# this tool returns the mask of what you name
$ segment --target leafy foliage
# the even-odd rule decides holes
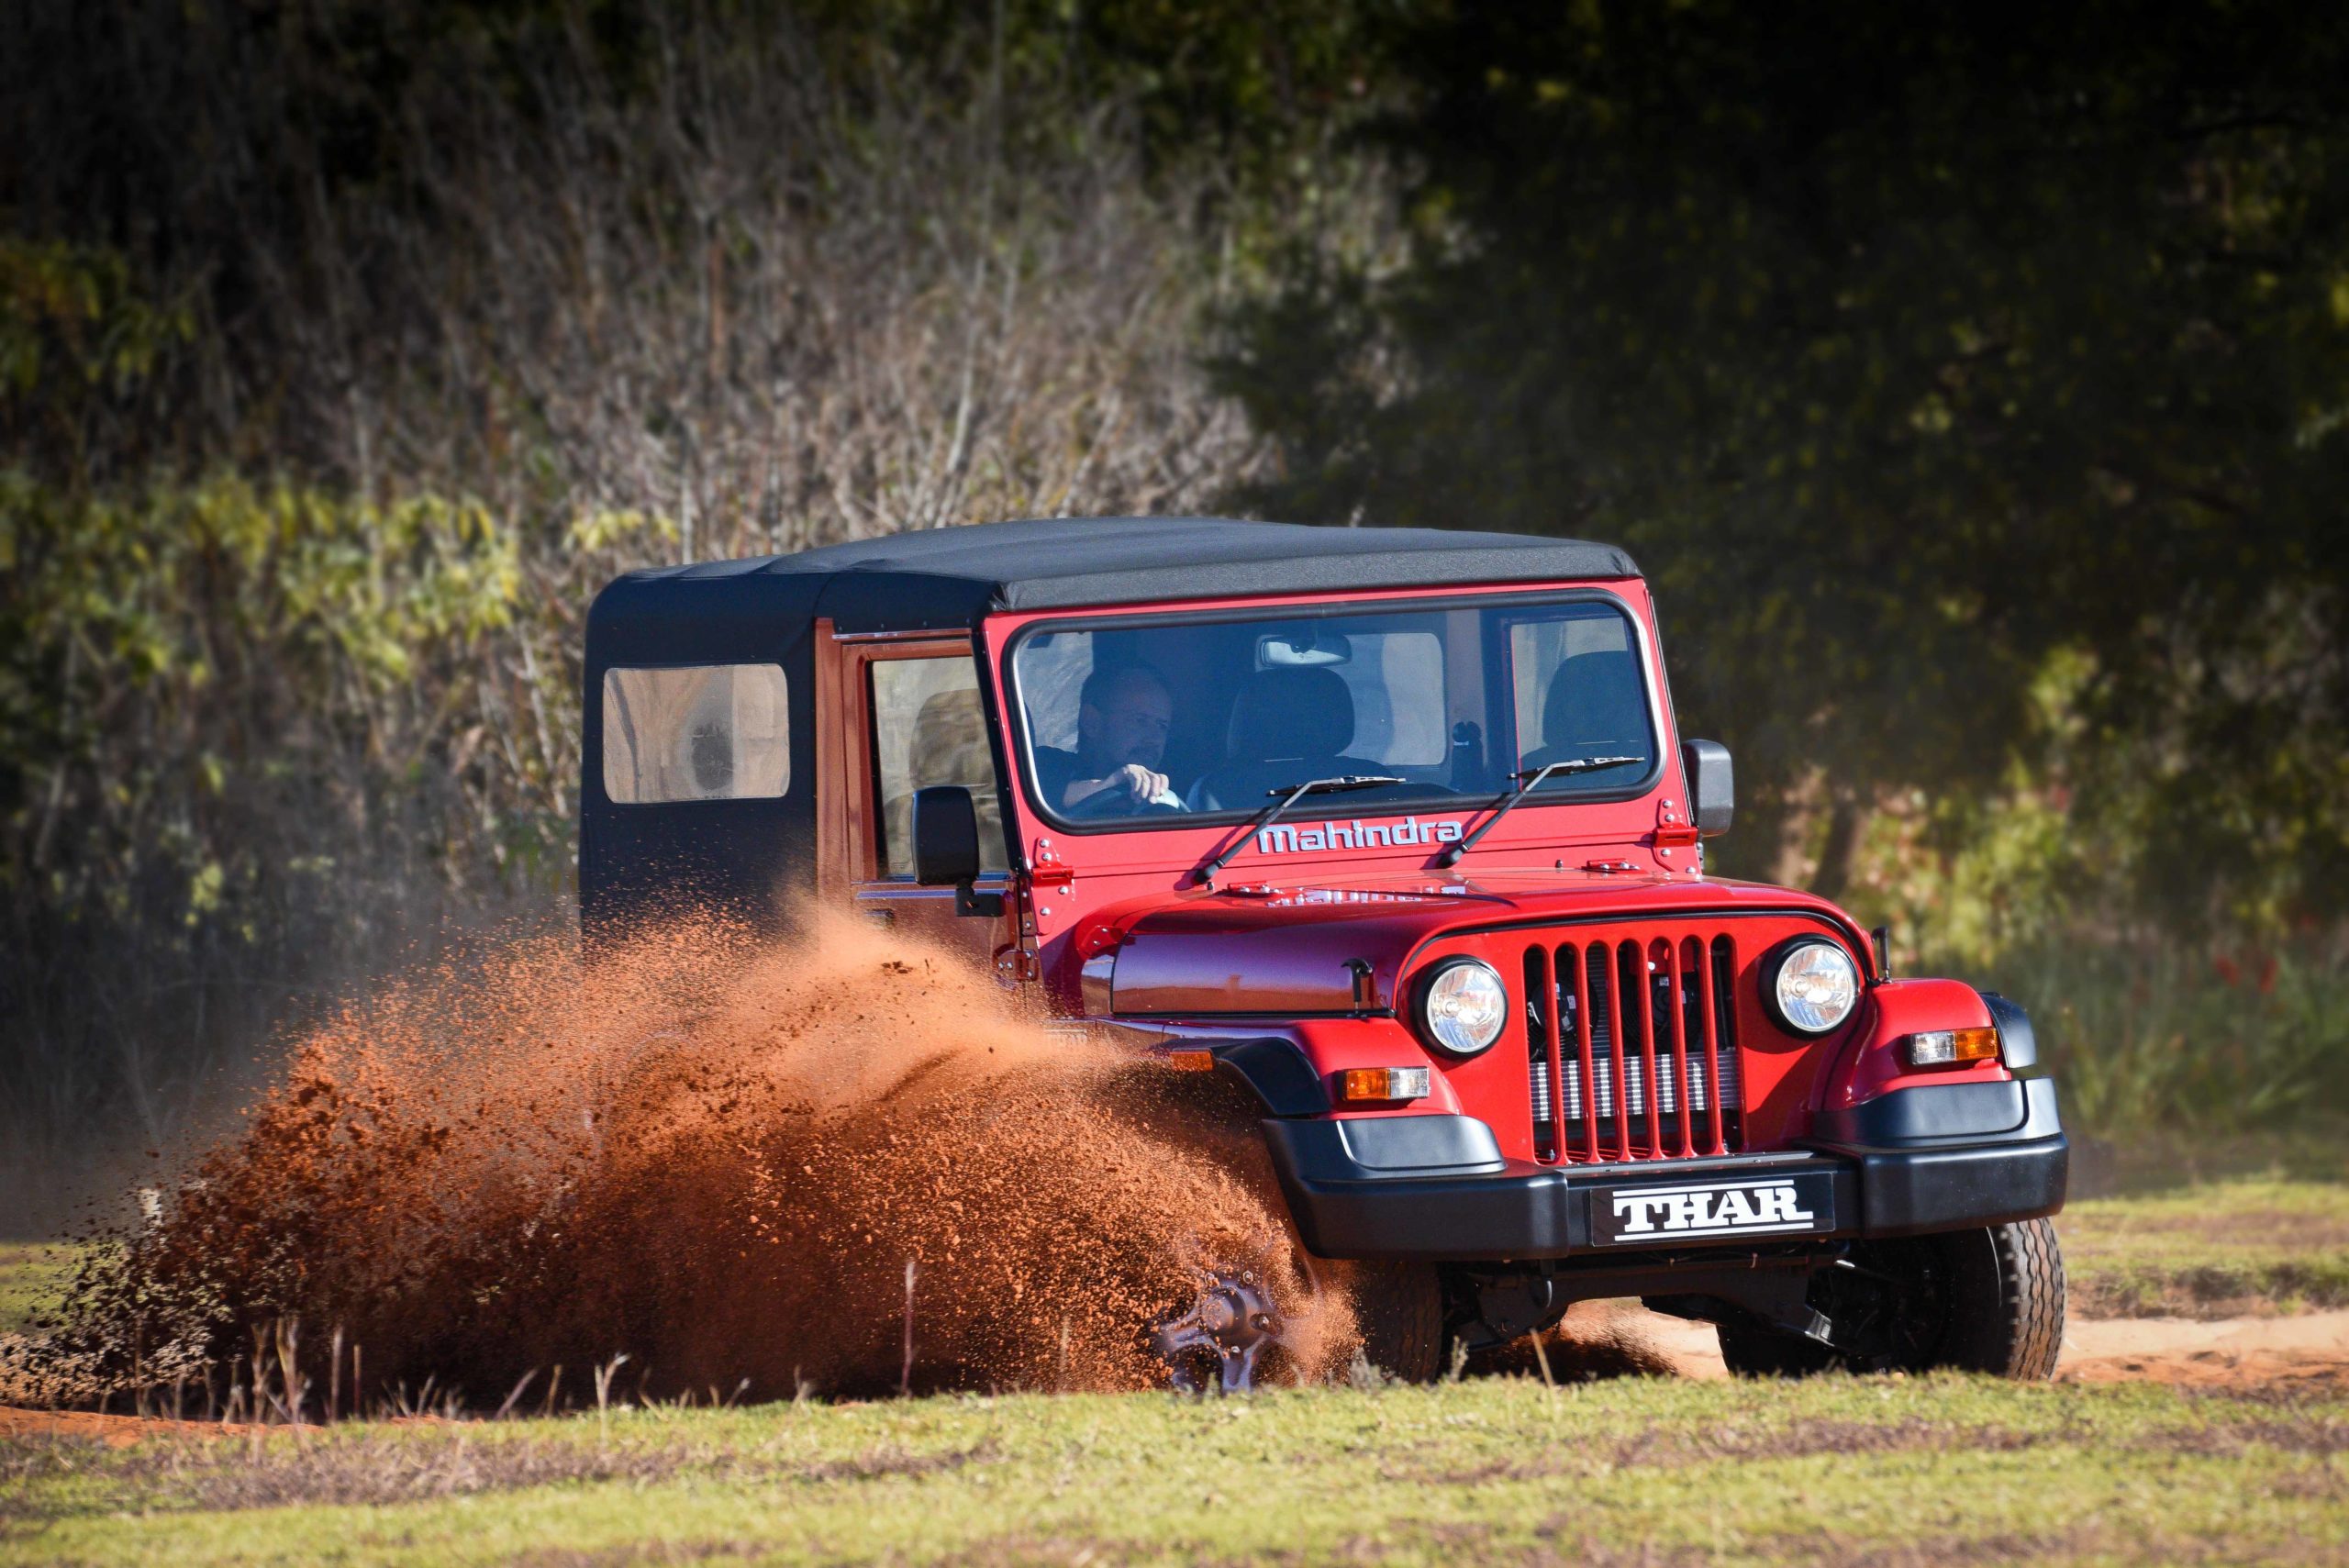
[[[2293,7],[2159,6],[2114,2],[2028,14],[1921,7],[1584,5],[1559,10],[1432,6],[1396,25],[1389,56],[1416,95],[1381,130],[1419,170],[1407,195],[1419,239],[1409,265],[1375,280],[1307,264],[1283,296],[1240,312],[1222,379],[1281,445],[1281,476],[1239,492],[1252,505],[1319,518],[1589,532],[1626,539],[1661,581],[1675,635],[1675,686],[1691,721],[1720,728],[1781,810],[1821,793],[1842,819],[1821,880],[1840,885],[1857,817],[1888,787],[1964,796],[2047,754],[2031,695],[2052,658],[2078,656],[2066,783],[2078,810],[2132,818],[2139,893],[2178,917],[2337,913],[2349,904],[2343,482],[2349,478],[2348,25]]]
[[[1904,6],[1578,4],[1563,9],[1158,0],[736,4],[26,0],[0,10],[0,868],[11,911],[0,968],[0,1189],[123,1113],[157,1138],[284,1011],[386,964],[451,912],[548,902],[568,862],[582,607],[615,571],[997,516],[1239,506],[1300,518],[1575,530],[1627,540],[1661,581],[1683,714],[1736,747],[1748,802],[1727,863],[1837,890],[1974,962],[2025,962],[2067,922],[2150,964],[2161,928],[2293,929],[2312,973],[2334,973],[2349,867],[2349,683],[2343,621],[2349,428],[2349,22],[2294,7],[2090,4],[2023,17]],[[2300,1023],[2260,1034],[2305,1066]]]
[[[63,900],[52,914],[120,901],[153,856],[209,876],[244,874],[256,840],[281,837],[266,824],[362,815],[386,795],[440,782],[494,791],[510,809],[512,787],[551,789],[545,805],[560,810],[562,751],[551,748],[507,779],[473,767],[484,726],[510,696],[477,656],[515,619],[519,586],[515,541],[482,507],[423,498],[380,506],[282,484],[265,492],[231,474],[135,498],[76,499],[44,489],[19,473],[0,474],[0,555],[11,571],[0,611],[0,754],[10,759],[0,796],[8,839],[5,874]],[[428,767],[419,748],[455,740],[442,767]],[[474,721],[450,737],[436,720],[453,711]],[[283,765],[296,755],[310,764],[295,778]],[[448,812],[454,825],[495,814]]]
[[[272,1026],[435,942],[440,923],[555,905],[570,862],[582,613],[600,583],[632,566],[763,551],[987,516],[1193,507],[1252,461],[1238,411],[1208,394],[1189,335],[1221,255],[1263,217],[1161,115],[1220,91],[1167,14],[861,7],[148,3],[106,10],[34,0],[0,22],[0,871],[12,915],[0,962],[0,1188],[68,1163],[89,1125],[128,1111],[151,1140],[171,1130]],[[1233,88],[1232,138],[1301,136],[1266,90]],[[1316,29],[1304,12],[1267,11],[1264,28]]]

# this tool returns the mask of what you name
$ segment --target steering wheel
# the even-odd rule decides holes
[[[1074,805],[1062,806],[1060,814],[1073,820],[1101,820],[1109,818],[1183,814],[1187,807],[1157,800],[1135,804],[1129,790],[1120,786],[1101,789]]]

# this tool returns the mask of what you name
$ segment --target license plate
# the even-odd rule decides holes
[[[1829,1173],[1814,1172],[1775,1176],[1604,1187],[1590,1191],[1590,1233],[1598,1245],[1659,1245],[1688,1240],[1831,1232],[1835,1227],[1832,1181]]]

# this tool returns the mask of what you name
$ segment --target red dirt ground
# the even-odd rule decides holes
[[[2349,1390],[2349,1310],[2282,1317],[2218,1320],[2126,1319],[2075,1321],[2068,1326],[2055,1380],[2069,1383],[2144,1382],[2217,1388],[2291,1385],[2319,1390]],[[1609,1311],[1593,1309],[1592,1326],[1645,1346],[1677,1375],[1710,1379],[1726,1377],[1711,1329],[1630,1307]]]

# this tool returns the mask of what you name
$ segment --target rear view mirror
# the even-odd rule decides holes
[[[1701,837],[1712,838],[1727,831],[1732,823],[1734,806],[1733,767],[1729,749],[1715,740],[1693,740],[1682,743],[1684,768],[1692,817]]]
[[[981,870],[978,824],[974,798],[966,786],[948,784],[920,788],[914,793],[911,818],[915,882],[925,886],[963,886],[974,881]]]
[[[1347,662],[1353,654],[1350,637],[1308,623],[1299,628],[1258,637],[1255,663],[1258,670],[1321,666]]]

